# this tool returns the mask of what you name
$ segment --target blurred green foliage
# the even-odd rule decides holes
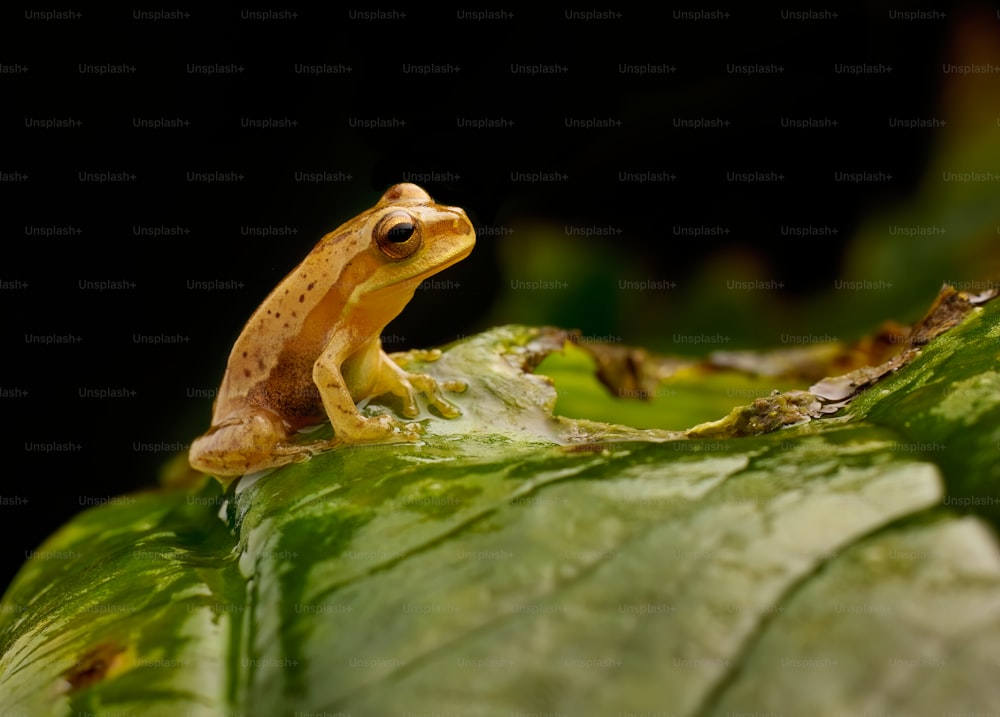
[[[688,275],[657,275],[642,253],[678,251],[677,241],[699,241],[682,237],[644,237],[642,251],[611,236],[568,236],[564,224],[511,209],[506,221],[515,228],[498,246],[505,284],[486,326],[514,322],[556,325],[668,353],[703,356],[707,349],[765,348],[783,344],[783,334],[812,335],[849,342],[872,331],[884,320],[914,322],[944,282],[973,291],[1000,278],[1000,129],[1000,97],[994,77],[988,74],[947,75],[938,114],[946,124],[926,132],[931,146],[923,178],[912,193],[893,204],[873,209],[840,255],[826,248],[822,237],[789,241],[787,251],[796,251],[801,282],[808,286],[814,275],[826,277],[833,263],[837,281],[818,284],[803,296],[784,289],[747,291],[729,287],[729,282],[772,281],[771,259],[750,242],[703,254]],[[989,31],[966,27],[960,51],[982,63],[999,55]],[[725,345],[711,346],[690,342],[687,337],[721,333]],[[665,200],[662,208],[637,207],[636,212],[658,211],[667,219],[684,211]],[[625,281],[674,282],[671,286],[640,290],[629,288]],[[550,288],[529,288],[535,282],[549,282]]]

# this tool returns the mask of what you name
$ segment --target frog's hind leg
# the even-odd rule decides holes
[[[307,459],[315,452],[306,445],[289,444],[287,427],[275,414],[265,410],[256,410],[224,420],[192,443],[189,453],[190,464],[196,469],[217,476],[237,476]]]

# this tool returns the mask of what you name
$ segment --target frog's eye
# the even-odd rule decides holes
[[[403,259],[413,254],[421,246],[422,238],[419,225],[409,214],[398,209],[386,215],[375,225],[374,234],[375,242],[384,255],[392,259]]]

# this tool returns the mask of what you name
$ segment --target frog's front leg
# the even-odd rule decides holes
[[[405,424],[386,414],[373,417],[365,417],[358,411],[351,387],[357,392],[357,385],[360,381],[367,385],[362,397],[379,395],[369,388],[378,382],[377,378],[372,381],[379,368],[377,359],[372,364],[371,353],[356,360],[353,372],[368,379],[364,380],[352,375],[353,383],[344,376],[336,346],[332,346],[320,356],[314,365],[313,378],[334,431],[336,440],[348,443],[364,443],[419,440],[420,425],[411,423]]]

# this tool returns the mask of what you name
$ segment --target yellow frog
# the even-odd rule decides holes
[[[386,414],[365,418],[355,404],[387,393],[402,398],[404,416],[414,418],[419,412],[414,393],[422,392],[443,417],[454,418],[461,411],[443,396],[442,387],[429,375],[408,373],[382,351],[380,335],[385,326],[402,311],[424,279],[469,256],[475,242],[475,232],[463,209],[435,204],[425,191],[414,184],[399,184],[389,188],[376,205],[322,238],[307,257],[272,291],[248,321],[232,350],[215,403],[211,429],[192,443],[189,454],[191,467],[224,479],[304,460],[321,450],[345,444],[418,440],[420,425],[400,421]],[[289,440],[297,430],[320,424],[328,418],[335,432],[334,440],[293,443]],[[458,381],[444,383],[443,388],[461,391],[464,385]]]

